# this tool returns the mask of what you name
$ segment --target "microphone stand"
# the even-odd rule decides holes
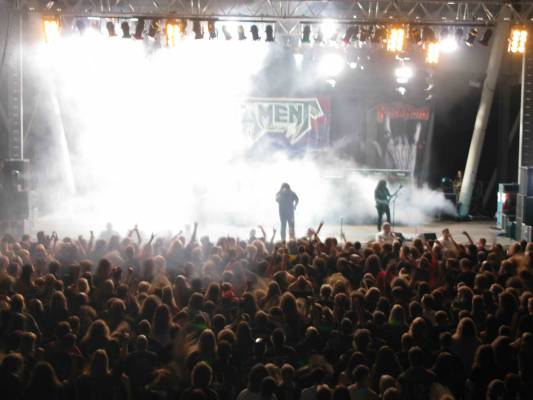
[[[404,186],[400,186],[392,196],[392,219],[391,223],[392,227],[392,231],[394,234],[395,222],[395,208],[396,200],[400,191],[403,187]]]

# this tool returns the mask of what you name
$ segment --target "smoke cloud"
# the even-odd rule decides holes
[[[50,134],[60,136],[62,156],[47,161],[66,172],[66,178],[46,189],[49,212],[40,221],[64,220],[65,231],[97,229],[110,220],[117,229],[126,229],[136,223],[150,230],[175,230],[195,220],[221,233],[232,233],[232,228],[277,225],[277,208],[274,197],[282,182],[289,182],[301,201],[297,211],[298,235],[322,220],[336,224],[341,218],[350,223],[372,223],[375,217],[374,192],[377,178],[359,173],[354,162],[339,159],[334,148],[323,156],[309,155],[293,159],[280,152],[268,151],[251,159],[246,153],[252,142],[241,130],[241,112],[243,101],[252,91],[255,80],[272,49],[269,43],[226,41],[185,41],[174,49],[154,49],[142,42],[87,35],[87,37],[65,38],[51,45],[42,45],[35,49],[36,74],[57,103],[52,102],[48,117],[57,120],[49,126],[61,127]],[[423,224],[442,209],[453,214],[453,206],[438,192],[409,185],[399,194],[396,206],[396,222],[411,225]],[[47,173],[36,168],[34,173]]]

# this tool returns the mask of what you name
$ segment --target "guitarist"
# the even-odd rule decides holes
[[[377,226],[378,232],[381,231],[383,214],[385,214],[387,222],[391,221],[389,204],[391,197],[391,195],[387,187],[387,182],[383,179],[379,181],[375,190],[375,197],[376,207],[378,215],[378,219]]]

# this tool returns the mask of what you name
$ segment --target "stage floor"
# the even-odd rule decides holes
[[[462,232],[467,231],[476,242],[479,238],[485,238],[488,243],[499,243],[507,245],[513,242],[510,238],[499,236],[500,231],[495,228],[496,220],[479,220],[466,222],[448,221],[440,221],[436,220],[423,225],[411,226],[397,226],[394,231],[402,233],[407,238],[414,238],[423,233],[434,233],[439,237],[444,228],[449,228],[454,238],[460,243],[467,242]],[[87,239],[89,233],[86,227],[77,224],[71,220],[47,219],[37,219],[31,229],[34,234],[39,230],[44,230],[49,233],[56,229],[60,237],[69,236],[76,238],[82,233]],[[228,235],[243,238],[247,238],[252,227],[244,226],[225,226],[219,225],[207,226],[200,224],[198,236],[208,235],[213,241],[219,237]],[[354,241],[367,242],[373,240],[377,231],[375,225],[344,225],[343,230],[348,241]],[[331,224],[325,223],[320,234],[321,238],[330,237],[340,238],[341,228],[340,224]],[[297,220],[296,232],[299,237],[305,235],[308,226],[300,225]],[[95,223],[93,228],[97,238],[106,223]],[[190,227],[177,227],[177,229],[182,229],[188,237]],[[265,225],[266,233],[271,236],[272,226]],[[122,230],[118,229],[121,234],[126,234]],[[162,235],[166,232],[154,232]],[[144,232],[146,236],[152,232]]]
[[[457,242],[460,243],[466,242],[466,237],[461,233],[467,231],[475,242],[480,238],[485,238],[488,243],[500,243],[506,246],[514,241],[510,238],[497,235],[501,232],[496,228],[496,220],[484,220],[480,221],[459,222],[455,221],[434,221],[424,225],[412,226],[397,226],[393,231],[402,233],[406,238],[413,238],[423,233],[434,233],[440,238],[443,228],[448,228]],[[366,242],[373,239],[377,231],[374,225],[348,225],[343,227],[344,232],[347,240],[353,241],[357,240],[362,242]],[[338,226],[324,226],[322,236],[340,236],[340,225]]]

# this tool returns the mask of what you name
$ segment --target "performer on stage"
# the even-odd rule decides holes
[[[283,183],[280,189],[276,195],[276,200],[279,205],[279,212],[281,227],[281,238],[284,242],[286,239],[286,227],[288,222],[289,228],[289,238],[294,240],[295,236],[294,227],[295,223],[294,216],[294,212],[299,202],[299,198],[291,189],[288,183]]]
[[[387,184],[385,180],[380,180],[375,190],[375,199],[378,216],[377,228],[378,232],[381,231],[382,225],[382,219],[383,215],[385,213],[387,222],[390,222],[390,211],[389,204],[391,195],[387,187]]]

